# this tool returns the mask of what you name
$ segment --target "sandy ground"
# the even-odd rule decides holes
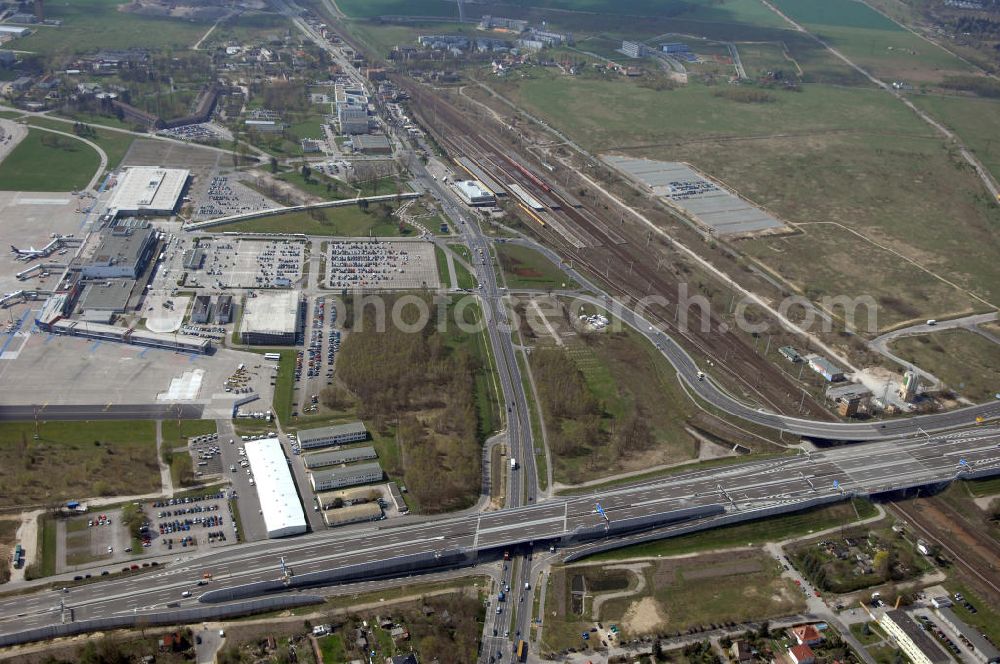
[[[638,634],[651,632],[655,630],[667,620],[663,607],[655,598],[647,597],[631,604],[622,619],[622,630],[630,634]]]

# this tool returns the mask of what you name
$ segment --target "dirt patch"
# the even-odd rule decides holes
[[[759,560],[743,560],[727,564],[705,567],[700,566],[694,569],[687,569],[682,572],[685,579],[691,580],[715,578],[736,575],[755,573],[761,571],[763,568]]]
[[[647,597],[631,604],[622,619],[622,627],[627,634],[641,634],[653,632],[667,620],[667,615],[661,604],[655,598]]]

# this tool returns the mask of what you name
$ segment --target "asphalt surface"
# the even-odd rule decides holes
[[[791,510],[818,499],[877,493],[950,481],[969,472],[1000,473],[1000,428],[980,428],[958,433],[838,448],[822,452],[748,462],[679,474],[573,497],[562,497],[497,512],[446,517],[408,525],[362,526],[286,540],[272,540],[179,557],[162,569],[127,578],[115,578],[63,591],[44,590],[0,599],[0,633],[10,633],[60,622],[59,600],[72,609],[76,620],[165,610],[167,603],[193,606],[202,591],[279,579],[281,555],[297,575],[419,553],[437,553],[458,548],[477,551],[477,562],[492,562],[505,550],[526,553],[530,545],[542,550],[554,543],[562,554],[608,543],[603,537],[577,544],[572,536],[585,528],[603,528],[606,522],[594,507],[600,502],[612,527],[633,517],[670,514],[693,507],[722,506],[726,517],[751,519],[779,506]],[[525,564],[516,585],[509,580],[515,599],[530,571]],[[196,585],[206,571],[215,577],[205,588]],[[637,533],[618,538],[622,545],[649,534]],[[709,528],[722,516],[714,516],[701,520]]]
[[[203,404],[162,403],[164,404],[135,404],[53,405],[38,406],[30,405],[0,405],[0,420],[34,420],[36,416],[40,420],[114,420],[137,419],[167,420],[174,419],[200,419],[204,409]]]

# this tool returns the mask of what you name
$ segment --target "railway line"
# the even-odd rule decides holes
[[[777,413],[830,421],[835,419],[824,407],[802,392],[785,374],[759,356],[717,316],[694,305],[687,325],[681,324],[689,307],[679,305],[679,297],[667,297],[667,293],[681,293],[682,280],[670,270],[660,270],[661,260],[637,228],[607,221],[598,208],[581,202],[533,170],[521,156],[482,129],[473,127],[461,112],[432,93],[409,81],[400,80],[415,101],[414,110],[452,157],[466,159],[506,189],[503,193],[516,200],[525,217],[533,222],[532,231],[566,260],[594,275],[609,292],[636,300],[658,295],[662,299],[646,308],[645,317],[707,359],[714,372],[722,371],[728,374],[729,382],[738,385],[746,397],[755,398]],[[517,191],[522,191],[542,205],[538,208],[524,203]]]

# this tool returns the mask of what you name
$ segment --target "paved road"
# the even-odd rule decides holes
[[[584,289],[600,294],[596,297],[588,295],[576,295],[580,299],[605,308],[648,338],[677,370],[678,376],[690,391],[722,411],[758,425],[809,438],[851,441],[868,441],[943,431],[973,424],[981,417],[985,421],[1000,418],[1000,400],[949,411],[912,417],[861,422],[841,422],[819,421],[772,413],[748,404],[731,395],[720,385],[713,381],[710,368],[699,364],[680,344],[661,330],[661,326],[642,312],[632,311],[622,302],[608,295],[594,283],[569,265],[564,264],[558,254],[543,245],[521,238],[516,243],[528,246],[544,254]],[[704,380],[699,378],[699,371],[705,374]]]
[[[211,590],[279,578],[278,558],[283,555],[296,576],[362,563],[383,562],[414,553],[434,555],[461,548],[478,554],[477,562],[492,562],[500,550],[528,551],[530,545],[547,548],[553,542],[562,554],[578,553],[614,542],[629,543],[650,535],[646,532],[614,534],[618,530],[641,525],[633,520],[678,518],[678,511],[697,508],[718,513],[665,527],[665,533],[696,525],[712,527],[731,519],[756,518],[780,509],[792,510],[822,500],[836,500],[847,494],[868,494],[949,481],[968,472],[1000,474],[1000,428],[981,428],[942,436],[882,442],[700,470],[571,497],[494,512],[378,526],[363,525],[286,540],[273,540],[179,557],[166,568],[131,578],[113,579],[75,588],[66,593],[47,590],[0,599],[0,635],[59,622],[58,603],[61,597],[74,610],[75,620],[162,611],[168,602],[193,607],[203,589],[195,585],[205,570],[214,573]],[[593,507],[600,502],[608,516],[608,526]],[[18,584],[22,588],[40,583]],[[194,596],[181,597],[186,590]]]
[[[177,419],[200,419],[204,410],[204,405],[195,403],[166,403],[162,404],[140,404],[46,405],[39,406],[29,405],[0,405],[0,421],[13,420],[33,420],[37,417],[39,421],[48,420],[109,420],[142,419],[162,420]]]

